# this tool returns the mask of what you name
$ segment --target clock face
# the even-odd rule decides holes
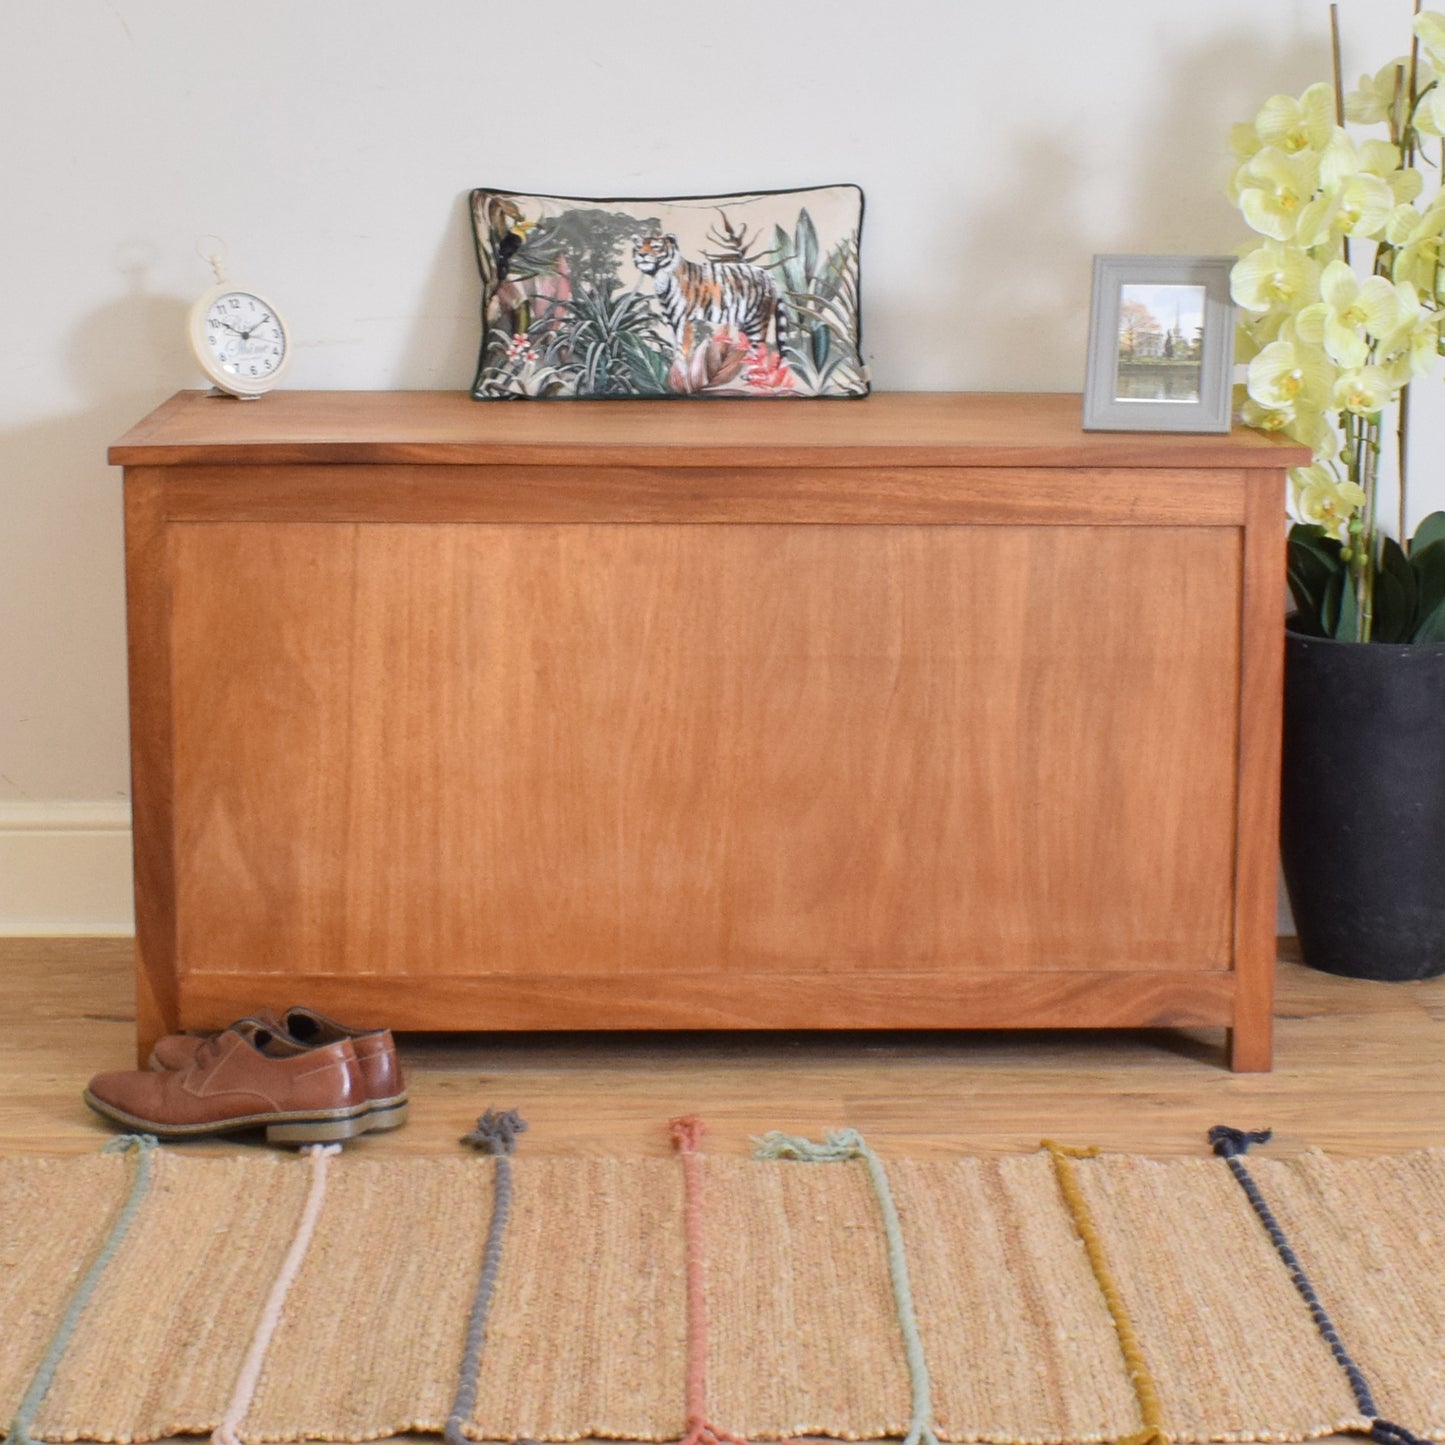
[[[203,320],[203,342],[215,366],[226,376],[246,386],[262,386],[277,373],[286,357],[286,335],[281,323],[266,302],[247,291],[229,291],[214,298],[205,313]]]

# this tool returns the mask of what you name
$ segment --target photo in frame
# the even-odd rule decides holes
[[[1230,293],[1230,273],[1236,258],[1221,256],[1100,255],[1095,257],[1083,422],[1084,430],[1222,433],[1230,431],[1235,319]]]
[[[647,397],[853,397],[868,394],[869,382],[860,347],[859,254],[864,196],[854,184],[798,190],[668,199],[589,199],[478,189],[469,198],[482,291],[482,346],[472,394],[477,400]]]

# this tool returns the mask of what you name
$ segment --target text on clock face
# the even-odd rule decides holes
[[[269,307],[256,296],[237,292],[220,297],[211,307],[206,316],[205,333],[208,346],[224,370],[239,377],[266,377],[278,368],[284,356],[285,339],[279,323]]]

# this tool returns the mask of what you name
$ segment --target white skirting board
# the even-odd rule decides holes
[[[1283,874],[1281,868],[1277,888],[1277,933],[1280,937],[1295,936],[1296,931]]]
[[[125,799],[111,800],[0,800],[0,936],[128,935],[134,932],[130,805]]]

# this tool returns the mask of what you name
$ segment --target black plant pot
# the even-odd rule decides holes
[[[1445,974],[1445,644],[1360,644],[1309,637],[1287,628],[1281,831],[1282,864],[1304,961],[1316,969],[1348,976],[1397,982]]]

